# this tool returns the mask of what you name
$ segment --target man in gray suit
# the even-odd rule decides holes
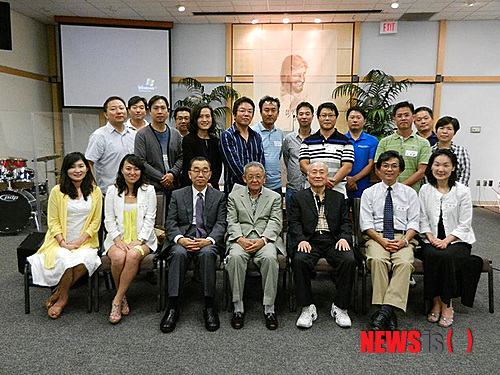
[[[244,322],[243,294],[248,260],[253,256],[255,264],[260,268],[264,293],[263,301],[266,327],[272,330],[276,329],[278,325],[274,308],[279,272],[279,266],[277,256],[277,249],[285,255],[285,247],[280,236],[283,226],[281,195],[263,186],[266,179],[264,166],[257,162],[250,162],[244,168],[243,179],[247,186],[236,185],[228,197],[228,231],[227,246],[228,250],[227,265],[233,296],[234,310],[231,322],[234,329],[243,328]]]
[[[179,298],[182,293],[186,269],[189,261],[192,260],[199,269],[205,300],[205,305],[203,312],[205,326],[208,331],[214,331],[218,329],[220,324],[214,303],[217,253],[224,246],[224,236],[226,229],[226,217],[225,194],[209,186],[208,182],[211,176],[211,167],[209,161],[202,157],[197,157],[191,160],[188,173],[193,185],[186,187],[173,192],[168,211],[168,215],[165,227],[168,241],[166,247],[169,264],[168,283],[169,305],[160,325],[162,332],[170,332],[174,330],[179,316]]]

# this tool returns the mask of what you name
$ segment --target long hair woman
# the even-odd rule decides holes
[[[102,195],[100,189],[95,184],[89,163],[83,154],[79,152],[74,152],[65,156],[62,164],[60,182],[52,189],[49,197],[47,218],[48,228],[43,245],[35,255],[29,256],[34,284],[51,287],[56,286],[52,294],[46,301],[49,318],[58,319],[68,302],[70,287],[87,272],[92,275],[101,263],[97,250],[99,246],[98,233],[101,224],[102,206]]]

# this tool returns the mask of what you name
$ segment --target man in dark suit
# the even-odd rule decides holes
[[[289,231],[291,240],[289,249],[295,281],[297,304],[303,308],[296,325],[303,328],[310,328],[317,317],[316,306],[312,303],[311,282],[311,272],[320,258],[325,258],[336,271],[336,287],[337,293],[331,309],[331,315],[339,326],[347,328],[352,325],[347,310],[350,304],[350,298],[355,275],[356,263],[351,249],[352,237],[352,224],[348,217],[348,208],[343,194],[326,188],[328,177],[328,168],[323,162],[317,162],[309,165],[307,176],[311,187],[293,195],[291,199]]]
[[[173,192],[165,225],[167,238],[166,248],[169,264],[168,283],[169,305],[160,325],[161,332],[170,332],[174,330],[179,316],[179,298],[182,293],[186,269],[189,261],[194,261],[199,270],[205,298],[205,305],[203,312],[205,326],[208,331],[214,331],[218,329],[220,324],[214,301],[215,290],[217,253],[223,247],[226,228],[226,217],[225,194],[207,185],[211,175],[211,167],[209,161],[202,157],[191,159],[189,171],[189,176],[193,184]]]

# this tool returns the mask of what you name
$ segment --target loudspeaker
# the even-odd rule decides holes
[[[0,49],[7,50],[12,50],[12,38],[11,27],[10,8],[10,4],[5,2],[0,2]]]

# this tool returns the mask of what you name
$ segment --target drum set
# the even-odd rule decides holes
[[[41,230],[40,229],[36,204],[36,199],[37,189],[39,195],[47,195],[48,189],[48,173],[54,173],[58,174],[58,170],[48,171],[47,166],[48,161],[54,160],[60,157],[60,155],[49,155],[43,157],[37,158],[35,162],[44,162],[46,179],[44,183],[36,183],[35,172],[33,169],[27,167],[27,159],[23,158],[9,157],[0,157],[0,234],[7,234],[19,232],[26,227],[30,219],[34,220],[37,230]]]

